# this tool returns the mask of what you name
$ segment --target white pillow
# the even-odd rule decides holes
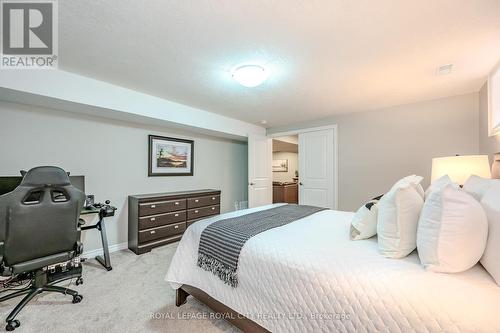
[[[496,281],[499,286],[500,284],[500,182],[494,182],[484,195],[481,202],[487,216],[489,226],[487,244],[482,258],[481,259],[481,263],[484,267]]]
[[[445,187],[449,185],[453,185],[455,188],[459,188],[459,187],[458,183],[453,182],[449,176],[445,175],[435,180],[428,188],[425,193],[425,197],[427,200],[427,198],[431,192],[436,191],[442,191]]]
[[[425,193],[420,183],[422,182],[423,178],[423,177],[415,175],[410,175],[399,180],[393,187],[397,187],[403,185],[411,185],[424,199]]]
[[[463,187],[464,190],[475,198],[476,200],[480,201],[488,189],[494,182],[499,182],[494,180],[480,177],[475,175],[471,175],[466,182]]]
[[[374,198],[366,204],[359,208],[359,209],[354,216],[351,223],[350,236],[352,240],[358,240],[370,238],[376,235],[377,229],[377,221],[378,209],[377,204],[379,200],[378,198]]]
[[[480,204],[470,195],[464,191],[450,184],[442,190],[433,191],[429,194],[422,211],[418,226],[417,239],[417,247],[421,262],[426,269],[434,272],[451,273],[462,272],[474,266],[480,259],[485,249],[488,231],[488,225],[486,215]]]
[[[416,176],[411,176],[411,179],[407,177],[397,182],[388,193],[383,196],[379,202],[378,207],[378,222],[377,226],[378,242],[379,251],[383,255],[390,258],[401,258],[406,256],[412,252],[416,247],[416,237],[418,220],[424,203],[423,196],[423,190],[420,184],[423,178]]]

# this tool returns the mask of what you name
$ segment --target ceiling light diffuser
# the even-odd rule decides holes
[[[453,69],[453,64],[446,64],[439,67],[438,68],[436,72],[437,75],[446,75],[451,74],[451,73]]]
[[[267,80],[269,76],[269,72],[264,67],[257,65],[244,65],[238,67],[233,71],[232,75],[233,79],[243,86],[248,87],[255,87],[260,85]]]

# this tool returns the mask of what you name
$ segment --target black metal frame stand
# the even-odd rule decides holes
[[[104,217],[105,211],[104,213],[102,209],[99,213],[99,221],[95,225],[87,226],[82,226],[81,229],[82,230],[96,229],[100,231],[103,248],[104,258],[101,256],[96,256],[95,258],[107,271],[111,271],[112,269],[110,258],[108,245],[107,238],[106,229],[104,221],[105,215]]]

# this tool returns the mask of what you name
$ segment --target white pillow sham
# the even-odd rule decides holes
[[[425,192],[425,199],[428,199],[427,198],[431,192],[436,191],[442,191],[446,186],[451,185],[458,189],[459,187],[458,183],[453,182],[449,176],[445,175],[435,180],[428,188]]]
[[[412,252],[416,247],[416,242],[417,226],[421,210],[423,206],[424,202],[423,198],[424,192],[420,184],[423,178],[418,176],[410,176],[404,178],[396,183],[387,194],[382,197],[378,205],[378,219],[377,228],[379,252],[386,257],[393,258],[401,258],[406,256]]]
[[[484,253],[481,259],[481,263],[494,279],[499,286],[500,284],[500,181],[494,181],[484,195],[481,202],[487,216],[489,229],[488,232],[488,236]]]
[[[464,190],[475,198],[476,200],[481,201],[483,196],[488,190],[492,184],[499,182],[498,180],[494,180],[480,177],[475,175],[471,175],[466,182],[463,187]]]
[[[480,204],[470,195],[461,189],[457,188],[452,184],[448,184],[444,189],[430,192],[423,208],[418,225],[417,240],[417,248],[422,265],[429,271],[447,273],[453,273],[465,271],[475,265],[480,259],[485,249],[488,231],[488,225],[486,215]]]
[[[358,209],[351,222],[350,237],[353,240],[357,240],[372,238],[375,234],[376,236],[377,228],[378,202],[381,197],[378,197],[371,200],[367,203]]]
[[[425,193],[421,184],[423,177],[415,175],[411,175],[403,178],[398,181],[393,187],[396,187],[409,185],[413,187],[417,192],[423,199],[425,197]]]

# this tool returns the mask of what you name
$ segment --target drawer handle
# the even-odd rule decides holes
[[[178,217],[180,215],[177,213],[173,216]]]
[[[200,201],[197,199],[194,200],[196,204],[197,203]]]
[[[154,208],[152,209],[156,208],[156,205],[151,205],[150,208]]]
[[[157,219],[155,218],[151,218],[150,221],[153,222]]]
[[[215,197],[212,197],[212,200],[215,200]]]
[[[153,231],[150,232],[150,234],[155,234],[157,232],[153,230]]]
[[[179,202],[176,202],[173,204],[178,205],[179,205]]]
[[[198,212],[198,210],[195,210],[194,213],[197,214]]]
[[[215,207],[212,207],[212,210],[215,210]]]
[[[177,225],[173,228],[178,229],[180,227]]]

